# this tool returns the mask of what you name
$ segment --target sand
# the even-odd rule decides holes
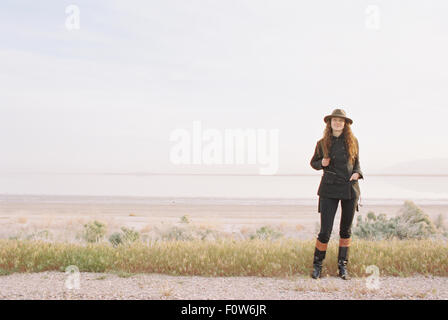
[[[278,230],[288,237],[304,239],[310,239],[317,236],[320,219],[320,215],[317,211],[317,198],[316,205],[240,204],[196,204],[174,203],[158,204],[127,201],[125,203],[115,202],[76,201],[70,202],[66,199],[62,201],[51,201],[45,200],[9,201],[0,201],[0,238],[30,234],[44,230],[48,230],[52,235],[54,240],[71,240],[82,228],[83,224],[96,219],[107,224],[109,234],[120,229],[121,226],[131,227],[143,233],[149,233],[157,227],[179,224],[182,216],[187,216],[191,225],[217,230],[229,234],[239,234],[247,235],[259,228],[267,225]],[[358,215],[365,216],[369,211],[394,216],[399,213],[400,205],[371,205],[364,203],[355,216],[353,226]],[[448,213],[448,205],[421,205],[420,207],[434,220],[441,212],[445,217]],[[335,219],[333,232],[337,237],[341,210],[339,206]]]

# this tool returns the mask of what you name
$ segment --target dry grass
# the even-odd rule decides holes
[[[140,231],[142,233],[149,233],[153,228],[154,227],[150,224],[146,224]]]
[[[16,223],[23,224],[27,223],[28,219],[29,218],[23,217],[18,217],[16,221],[18,222]]]
[[[58,243],[35,240],[0,240],[0,273],[49,271],[53,270],[62,271],[69,265],[76,265],[80,271],[90,272],[155,273],[178,275],[286,277],[296,275],[307,275],[311,272],[315,240],[282,239],[273,241],[255,239],[247,240],[224,239],[209,241],[200,240],[182,241],[151,241],[147,243],[138,242],[131,245],[114,247],[108,243],[86,244]],[[357,240],[352,243],[349,261],[349,270],[353,278],[371,275],[366,273],[366,266],[373,265],[378,267],[381,276],[396,276],[405,277],[417,274],[440,276],[448,276],[448,248],[446,242],[429,240],[413,240],[377,241]],[[323,269],[323,275],[337,275],[337,242],[330,243]]]
[[[252,233],[252,229],[248,227],[242,227],[240,230],[241,234],[245,236],[250,235],[248,234]]]
[[[200,223],[197,225],[199,229],[204,230],[208,230],[206,229],[212,230],[216,230],[216,225],[208,223]]]

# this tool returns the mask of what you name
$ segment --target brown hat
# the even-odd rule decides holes
[[[345,111],[342,109],[334,109],[331,115],[328,115],[324,117],[324,122],[327,122],[330,118],[335,117],[340,117],[346,119],[346,121],[350,124],[354,123],[353,122],[352,119],[348,118],[346,115]]]

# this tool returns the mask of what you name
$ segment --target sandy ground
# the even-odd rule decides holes
[[[155,227],[178,224],[182,216],[187,215],[192,225],[217,230],[230,234],[242,234],[247,236],[266,224],[282,232],[285,236],[304,239],[310,239],[316,237],[321,219],[316,206],[302,205],[253,205],[167,204],[160,205],[136,203],[85,203],[31,202],[0,202],[0,238],[34,233],[44,230],[50,231],[53,240],[71,241],[87,222],[95,220],[105,222],[108,227],[108,234],[117,231],[123,226],[132,227],[143,233],[150,233]],[[389,205],[385,206],[364,204],[355,215],[354,226],[358,215],[366,216],[369,211],[373,211],[377,214],[383,213],[389,216],[396,216],[401,206]],[[422,205],[421,208],[434,219],[439,214],[448,215],[448,205]],[[340,205],[335,218],[333,233],[336,238],[339,229],[340,211]]]
[[[418,276],[407,278],[396,278],[390,277],[380,278],[379,289],[369,289],[365,278],[353,279],[348,282],[333,276],[315,280],[308,277],[299,277],[284,279],[252,277],[218,277],[214,278],[202,277],[172,276],[156,274],[140,274],[125,278],[114,274],[80,273],[80,288],[69,289],[65,287],[66,274],[59,272],[45,272],[41,273],[29,273],[0,276],[0,299],[448,299],[448,278]],[[1,201],[0,206],[0,238],[7,238],[13,236],[47,230],[52,234],[52,240],[71,241],[84,224],[95,219],[107,223],[109,234],[123,226],[132,227],[144,234],[152,231],[155,226],[178,224],[182,216],[187,215],[192,224],[233,234],[247,235],[265,224],[282,231],[285,236],[307,239],[314,238],[318,234],[319,218],[316,206],[294,205],[254,205],[166,204],[162,205],[135,203],[99,203],[17,202]],[[364,205],[356,215],[365,215],[370,211],[395,217],[401,206]],[[448,206],[419,206],[434,219],[441,212],[446,216]],[[336,240],[340,216],[340,208],[338,208],[333,230]]]
[[[128,277],[120,277],[116,274],[84,273],[79,274],[79,281],[69,279],[67,274],[60,272],[44,272],[40,273],[23,273],[0,276],[0,299],[12,299],[16,300],[27,299],[80,299],[84,300],[93,299],[109,300],[116,299],[158,299],[199,299],[238,299],[245,300],[249,299],[284,300],[318,300],[323,299],[338,300],[407,299],[427,300],[431,299],[448,300],[448,277],[428,277],[420,276],[404,278],[392,277],[380,277],[377,283],[369,282],[369,278],[357,278],[346,281],[333,276],[322,278],[317,280],[305,277],[275,278],[251,277],[220,277],[174,276],[155,274],[139,274]]]

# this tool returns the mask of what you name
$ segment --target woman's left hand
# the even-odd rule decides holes
[[[354,180],[358,180],[360,176],[359,173],[353,173],[349,181]]]

